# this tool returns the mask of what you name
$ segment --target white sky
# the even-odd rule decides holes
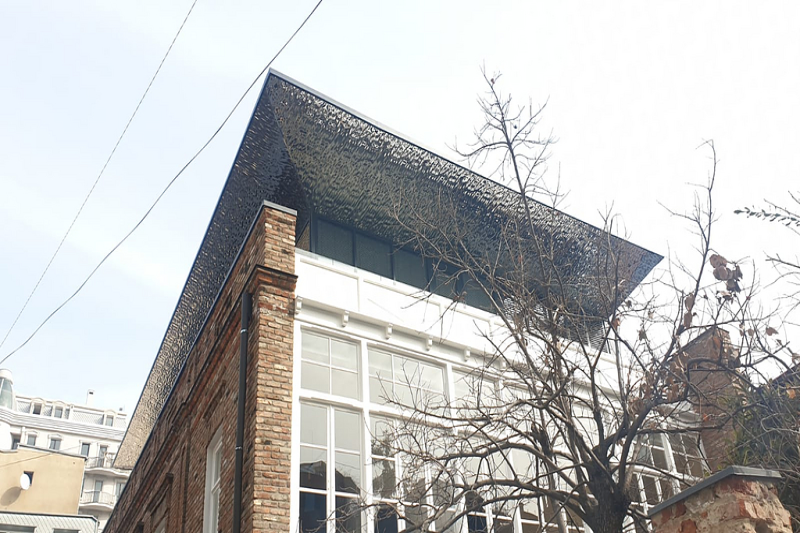
[[[597,225],[608,206],[621,214],[630,240],[663,255],[690,250],[690,235],[658,203],[689,210],[694,190],[687,183],[704,183],[710,165],[708,151],[695,149],[705,139],[715,140],[720,160],[716,197],[718,251],[729,258],[754,257],[765,281],[771,274],[761,261],[766,250],[796,255],[798,240],[783,228],[733,216],[732,209],[786,198],[787,190],[800,190],[800,2],[540,2],[327,0],[273,67],[447,156],[454,137],[465,142],[480,118],[474,98],[483,90],[479,67],[503,71],[502,88],[522,101],[549,102],[543,126],[560,138],[550,163],[554,173],[560,167],[562,185],[571,191],[563,210]],[[86,194],[191,4],[191,0],[45,1],[8,0],[0,4],[0,250],[0,339],[6,332]],[[20,343],[76,287],[105,253],[132,227],[166,183],[211,134],[245,88],[312,8],[315,1],[200,0],[124,141],[44,282],[0,353],[0,358]],[[133,410],[222,187],[255,102],[255,91],[206,153],[182,176],[144,225],[97,274],[86,289],[5,365],[14,372],[17,391],[82,403],[87,388],[96,388],[96,405]]]

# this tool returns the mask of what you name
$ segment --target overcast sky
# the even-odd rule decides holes
[[[504,72],[501,88],[523,101],[549,102],[542,126],[559,138],[550,165],[570,194],[562,209],[589,222],[600,225],[600,214],[613,205],[632,241],[661,254],[690,253],[691,235],[660,206],[690,209],[694,183],[704,183],[710,166],[709,151],[696,148],[706,139],[714,139],[720,160],[715,205],[720,218],[715,233],[717,250],[728,258],[754,258],[765,280],[771,275],[762,261],[766,251],[796,255],[797,240],[786,230],[733,215],[733,209],[787,198],[787,190],[800,190],[800,2],[541,2],[324,0],[319,10],[274,65],[276,69],[447,156],[453,140],[466,141],[480,117],[474,98],[483,89],[479,66]],[[192,0],[78,1],[6,0],[0,4],[0,251],[0,340],[5,334],[88,191],[189,8]],[[18,345],[77,286],[109,249],[131,228],[170,179],[213,132],[247,86],[309,12],[317,0],[270,1],[200,0],[123,142],[44,281],[0,353],[0,358]],[[136,234],[111,259],[76,298],[4,365],[14,372],[17,392],[81,403],[88,388],[96,389],[96,405],[133,410],[238,147],[258,92],[253,92],[209,149],[182,176]]]

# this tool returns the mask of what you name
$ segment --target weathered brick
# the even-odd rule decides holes
[[[246,533],[261,531],[290,531],[288,512],[291,441],[291,380],[293,348],[294,254],[294,216],[266,206],[262,211],[203,328],[132,472],[127,487],[105,529],[106,533],[132,533],[141,523],[144,533],[151,533],[161,518],[153,513],[164,513],[167,531],[202,532],[207,447],[218,428],[222,427],[223,443],[219,528],[222,533],[232,530],[236,416],[238,396],[240,303],[243,291],[252,292],[254,306],[249,331],[241,532]],[[255,476],[259,464],[286,466],[271,470],[270,476]],[[266,386],[280,381],[281,388]],[[273,332],[267,343],[265,332]]]

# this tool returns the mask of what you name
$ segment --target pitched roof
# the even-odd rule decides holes
[[[299,228],[308,220],[311,212],[365,230],[396,243],[403,240],[403,226],[396,219],[397,199],[412,196],[415,202],[431,202],[443,194],[450,196],[474,229],[471,233],[475,246],[492,241],[497,226],[520,208],[520,194],[450,161],[385,127],[275,71],[269,73],[212,218],[117,456],[117,466],[132,467],[144,445],[209,314],[253,220],[264,200],[297,210]],[[623,293],[627,296],[662,258],[625,240],[608,236],[597,228],[538,202],[533,202],[534,217],[548,235],[554,235],[553,245],[559,252],[559,263],[572,272],[574,279],[594,267],[600,254],[613,250],[619,256]],[[605,252],[597,242],[604,239]]]

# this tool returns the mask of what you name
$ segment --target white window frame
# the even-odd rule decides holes
[[[221,484],[222,450],[222,428],[220,427],[213,436],[207,448],[205,486],[203,525],[203,533],[217,533],[219,525],[219,511]],[[212,478],[216,471],[216,478]]]

